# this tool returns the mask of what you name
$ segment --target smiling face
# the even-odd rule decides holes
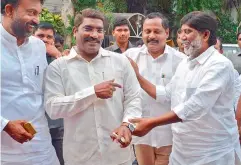
[[[181,30],[182,32],[181,37],[184,48],[184,50],[185,54],[189,56],[192,60],[193,59],[200,55],[202,51],[202,43],[203,45],[202,35],[196,30],[185,24],[183,24]]]
[[[18,5],[16,8],[12,7],[12,20],[10,24],[11,30],[14,36],[21,38],[27,37],[31,35],[33,31],[35,26],[39,23],[39,15],[41,11],[42,5],[41,7],[41,2],[38,0],[20,0]],[[8,15],[11,9],[11,5],[7,7],[6,14]]]
[[[150,54],[159,54],[163,53],[166,43],[166,39],[168,38],[169,34],[169,28],[165,29],[162,24],[162,19],[160,18],[155,18],[151,19],[146,19],[144,22],[143,26],[143,30],[142,37],[144,42],[147,47]]]
[[[74,35],[76,38],[76,42],[79,52],[87,56],[90,55],[90,56],[97,55],[101,45],[101,43],[104,37],[103,21],[99,19],[91,18],[84,18],[82,23],[77,27],[74,28]]]

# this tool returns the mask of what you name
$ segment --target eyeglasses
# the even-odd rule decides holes
[[[96,31],[97,33],[102,34],[105,32],[103,28],[96,28],[89,26],[84,26],[83,29],[86,33],[87,32],[92,33]]]

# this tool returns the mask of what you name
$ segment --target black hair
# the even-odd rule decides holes
[[[217,37],[217,40],[221,41],[220,42],[220,49],[223,50],[222,39],[223,38]]]
[[[7,4],[11,4],[15,9],[17,7],[20,1],[21,0],[1,0],[1,14],[3,14],[4,16],[5,12],[5,7]],[[43,4],[44,2],[44,0],[40,0],[40,3]]]
[[[193,11],[184,16],[181,20],[181,27],[184,23],[185,24],[195,29],[200,32],[203,32],[207,30],[210,31],[210,36],[208,42],[209,46],[215,45],[217,40],[216,39],[216,33],[218,25],[216,19],[215,19],[211,16],[210,15],[200,11]]]
[[[162,13],[158,12],[154,12],[149,14],[145,17],[144,22],[148,19],[160,18],[162,21],[162,25],[165,30],[168,29],[169,29],[169,21],[168,20]]]
[[[129,29],[129,26],[128,21],[124,18],[118,18],[116,19],[115,20],[115,21],[113,25],[113,29],[114,31],[116,27],[124,25],[127,25]]]
[[[58,42],[62,45],[64,44],[64,39],[61,35],[57,34],[55,36],[55,43],[59,43]]]
[[[54,28],[52,24],[48,22],[40,22],[36,28],[35,32],[39,29],[43,29],[47,30],[51,29],[52,30],[54,35],[56,34],[54,33],[56,33]]]

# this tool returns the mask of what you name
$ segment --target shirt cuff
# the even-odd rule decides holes
[[[181,119],[184,121],[188,118],[187,117],[188,112],[185,110],[184,109],[184,104],[180,104],[173,109],[173,110],[176,115]]]
[[[1,122],[1,133],[7,124],[8,124],[9,120],[6,119],[1,116],[0,118]]]
[[[156,85],[156,100],[157,102],[166,103],[167,102],[166,93],[165,87],[163,86],[158,85],[157,87]]]
[[[91,87],[90,87],[86,89],[85,90],[84,95],[82,92],[78,93],[77,91],[76,96],[76,98],[79,98],[88,97],[88,96],[92,98],[90,99],[96,100],[99,98],[96,96],[94,86],[93,86]]]

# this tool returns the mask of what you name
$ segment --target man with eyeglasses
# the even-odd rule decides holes
[[[74,27],[73,32],[76,39],[76,45],[71,50],[69,56],[59,58],[52,62],[47,69],[45,81],[45,107],[48,114],[52,119],[64,118],[64,131],[65,129],[63,144],[65,165],[131,165],[131,148],[129,145],[131,141],[131,135],[134,130],[134,126],[128,123],[128,119],[141,116],[140,99],[139,93],[140,87],[134,71],[127,58],[116,53],[105,50],[101,48],[101,43],[104,37],[104,17],[102,13],[93,9],[84,9],[81,14],[77,14],[74,21]],[[114,136],[117,140],[113,142]]]

